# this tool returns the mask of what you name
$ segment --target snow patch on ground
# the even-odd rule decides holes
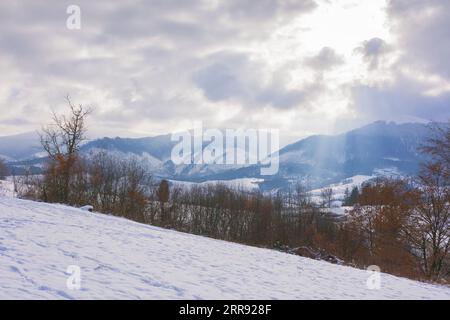
[[[200,183],[183,181],[175,180],[168,180],[175,185],[189,188],[196,185],[199,186],[206,186],[210,185],[223,184],[231,188],[242,189],[248,191],[253,191],[259,189],[259,184],[263,182],[265,179],[251,178],[237,178],[239,179],[225,180],[210,180]]]
[[[14,184],[13,183],[12,178],[9,177],[5,180],[0,180],[0,197],[7,197],[11,198],[15,196],[14,188]]]
[[[332,188],[334,201],[333,203],[334,207],[340,207],[345,197],[345,192],[347,189],[350,193],[354,187],[360,188],[363,183],[367,181],[376,177],[376,176],[361,175],[357,175],[346,179],[339,183],[333,184],[323,188],[315,189],[311,191],[311,197],[314,202],[319,203],[321,202],[321,193],[324,189],[328,188]]]

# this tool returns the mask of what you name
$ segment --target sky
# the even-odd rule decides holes
[[[334,134],[378,120],[405,122],[441,121],[450,119],[450,0],[192,0],[110,1],[14,0],[0,2],[0,136],[36,130],[49,122],[51,112],[63,113],[68,109],[64,98],[69,95],[74,103],[93,107],[88,123],[90,137],[111,136],[141,137],[188,129],[200,121],[208,128],[279,128],[283,144],[311,134]],[[67,21],[75,16],[67,8],[75,4],[80,10],[80,28],[67,28]]]

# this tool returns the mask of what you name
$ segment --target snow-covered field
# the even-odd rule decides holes
[[[9,299],[238,299],[450,299],[450,288],[422,283],[381,274],[381,289],[368,289],[366,282],[370,275],[367,271],[340,266],[265,249],[250,247],[143,225],[120,218],[89,212],[61,205],[55,205],[15,199],[8,197],[0,197],[0,298]],[[68,266],[78,266],[80,270],[80,289],[67,287]]]
[[[248,191],[254,191],[259,189],[259,184],[265,181],[264,179],[252,178],[237,178],[239,179],[223,180],[210,180],[200,183],[183,181],[175,180],[168,180],[172,183],[177,186],[188,188],[195,186],[206,186],[211,185],[222,184],[230,188],[237,189],[242,189]]]

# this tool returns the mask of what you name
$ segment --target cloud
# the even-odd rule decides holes
[[[409,68],[440,75],[448,80],[450,79],[450,1],[434,0],[423,1],[417,0],[389,0],[388,12],[389,19],[392,30],[398,39],[398,46],[403,52],[401,60],[403,65]]]
[[[17,126],[30,124],[31,123],[27,120],[22,118],[8,118],[4,119],[0,119],[0,124],[8,125],[12,125]]]
[[[263,64],[250,60],[246,54],[238,53],[221,52],[223,53],[214,54],[206,58],[208,62],[206,66],[198,70],[193,77],[194,81],[208,99],[212,101],[219,101],[228,100],[237,102],[248,107],[265,106],[270,106],[276,108],[287,108],[294,107],[303,100],[304,94],[301,90],[287,89],[282,81],[275,81],[270,76],[266,76]]]
[[[416,0],[390,0],[387,5],[387,22],[393,35],[392,40],[389,44],[381,38],[373,38],[363,42],[355,51],[362,55],[370,70],[382,69],[381,81],[359,82],[350,86],[352,105],[358,117],[373,120],[381,119],[390,120],[402,120],[407,119],[443,121],[450,119],[450,62],[448,58],[450,54],[450,2],[437,0],[422,1]]]
[[[398,117],[407,114],[426,118],[446,114],[444,108],[450,88],[449,41],[450,5],[448,1],[390,0],[386,10],[386,30],[365,20],[384,12],[370,0],[344,3],[308,0],[259,0],[256,6],[254,0],[184,0],[76,1],[81,9],[81,30],[67,30],[66,25],[66,8],[74,2],[67,0],[37,0],[0,3],[0,134],[33,130],[46,123],[51,110],[62,112],[65,108],[64,97],[69,93],[75,102],[91,105],[96,109],[91,118],[91,133],[102,135],[148,135],[184,129],[194,121],[202,119],[208,126],[249,125],[277,126],[291,132],[305,128],[311,133],[313,121],[320,133],[355,110],[361,118]],[[343,25],[344,18],[350,32],[332,33],[330,27]]]
[[[240,105],[242,116],[256,107],[270,106],[284,108],[293,107],[300,99],[300,93],[275,82],[262,83],[257,77],[267,78],[265,62],[252,63],[255,53],[248,52],[238,58],[224,57],[222,61],[205,66],[205,57],[211,56],[211,52],[236,51],[245,46],[263,42],[280,23],[288,23],[317,7],[313,0],[260,0],[257,6],[250,0],[211,1],[207,0],[170,0],[97,2],[84,0],[76,1],[81,10],[81,30],[67,30],[66,25],[66,9],[73,1],[37,1],[0,3],[0,65],[2,69],[0,95],[1,119],[14,119],[25,115],[35,128],[46,122],[51,110],[64,111],[64,96],[69,93],[76,102],[93,105],[96,110],[92,117],[96,129],[110,135],[112,130],[129,135],[132,130],[141,133],[151,128],[146,134],[169,131],[187,119],[208,121],[215,118],[213,110],[226,107],[214,103],[229,99]],[[6,121],[0,122],[0,130],[17,130]],[[244,69],[240,71],[229,63],[241,63]],[[209,79],[217,85],[216,89],[204,82]],[[220,70],[222,65],[229,69]],[[32,129],[24,126],[23,131]],[[218,72],[214,78],[212,72]]]
[[[361,46],[356,49],[356,52],[361,53],[364,59],[369,65],[369,69],[374,69],[378,68],[380,61],[383,57],[385,55],[390,52],[391,48],[383,39],[377,38],[372,38],[372,39],[364,41]]]
[[[406,119],[412,120],[417,119],[439,121],[445,121],[450,118],[450,92],[437,96],[432,96],[424,94],[425,87],[422,83],[403,77],[399,77],[392,84],[380,87],[364,85],[360,84],[352,87],[351,91],[356,111],[361,119],[375,120],[375,119],[404,121]]]
[[[328,47],[324,47],[317,55],[307,58],[305,64],[317,70],[324,70],[332,68],[336,66],[344,64],[344,58],[336,53],[332,48]]]

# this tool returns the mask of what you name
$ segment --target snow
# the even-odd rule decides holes
[[[402,176],[402,175],[398,169],[397,167],[391,166],[393,167],[379,168],[375,168],[373,172],[374,172],[375,175],[384,177],[395,178],[401,178]]]
[[[319,209],[323,212],[328,212],[332,213],[336,215],[343,216],[348,214],[354,208],[351,206],[336,206],[338,207],[325,208],[321,208]]]
[[[86,205],[79,208],[82,209],[80,210],[92,212],[94,208],[92,208],[94,207],[90,205]]]
[[[336,184],[332,184],[323,188],[317,189],[311,191],[311,197],[314,202],[320,203],[321,199],[321,193],[324,189],[328,188],[332,188],[333,192],[333,200],[334,198],[333,204],[339,208],[341,205],[345,197],[345,192],[347,189],[350,193],[354,187],[360,188],[363,183],[376,177],[376,176],[361,175],[357,175],[344,180],[341,182]],[[346,210],[337,209],[334,211],[344,213]]]
[[[13,159],[11,157],[1,154],[0,155],[0,159],[6,161],[12,161]]]
[[[163,162],[150,154],[145,152],[139,155],[131,152],[124,152],[117,150],[107,150],[99,148],[89,148],[89,156],[94,156],[101,153],[106,153],[110,156],[114,158],[118,161],[124,160],[129,161],[135,161],[140,164],[150,172],[157,172],[162,170],[163,166]]]
[[[178,180],[168,180],[173,184],[178,186],[190,188],[194,186],[204,186],[220,184],[225,185],[230,188],[237,189],[242,189],[248,191],[252,191],[259,190],[259,184],[265,181],[264,179],[254,178],[236,178],[238,179],[224,180],[210,180],[203,182],[198,183]]]
[[[413,281],[381,273],[381,289],[368,289],[366,284],[370,274],[366,271],[327,263],[271,250],[251,247],[158,228],[107,215],[92,213],[62,205],[46,204],[0,196],[0,299],[377,299],[450,299],[450,288]],[[81,280],[79,289],[67,285],[67,270],[75,270],[79,267]]]
[[[5,180],[0,180],[0,197],[14,197],[15,193],[14,192],[14,185],[12,179],[12,177],[7,177],[7,179]]]
[[[364,183],[369,181],[378,177],[401,178],[402,176],[395,167],[389,167],[387,168],[379,169],[375,169],[372,176],[366,175],[356,175],[346,179],[338,183],[329,185],[322,188],[312,190],[310,193],[312,201],[319,205],[322,201],[321,194],[323,190],[330,187],[333,191],[333,200],[332,207],[324,209],[324,211],[331,212],[338,215],[346,215],[353,207],[343,207],[342,205],[345,198],[345,192],[347,189],[350,194],[354,187],[358,187],[361,191],[361,187]]]

